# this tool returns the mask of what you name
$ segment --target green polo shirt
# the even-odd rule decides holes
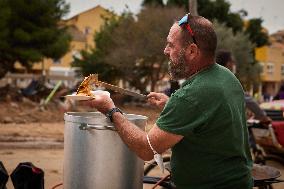
[[[214,64],[183,83],[182,87],[173,94],[169,100],[156,123],[160,129],[172,133],[184,136],[184,138],[172,148],[172,156],[171,163],[173,180],[179,189],[252,189],[252,183],[251,171],[252,163],[248,142],[248,134],[246,124],[244,93],[240,83],[236,77],[227,69],[217,64]]]

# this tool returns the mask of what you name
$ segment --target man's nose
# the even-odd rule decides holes
[[[167,47],[165,47],[164,52],[165,55],[168,56],[169,56],[169,51]]]

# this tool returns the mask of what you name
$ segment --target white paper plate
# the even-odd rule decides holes
[[[76,95],[66,95],[65,98],[72,100],[79,100],[77,101],[84,100],[92,100],[90,99],[95,98],[90,96]]]
[[[94,90],[96,91],[92,91],[90,92],[94,95],[106,95],[110,97],[110,93],[108,91],[100,90]]]

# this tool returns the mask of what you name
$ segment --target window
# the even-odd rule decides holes
[[[53,59],[53,64],[61,64],[61,60],[59,59]]]
[[[264,74],[264,63],[262,62],[259,63],[260,67],[260,74]]]
[[[267,74],[268,74],[272,75],[274,72],[274,64],[272,63],[267,63],[266,67],[267,69]]]
[[[85,26],[85,32],[84,30],[85,35],[87,35],[91,33],[91,28],[87,26],[86,28]]]
[[[281,75],[284,76],[284,64],[282,64],[281,67]]]

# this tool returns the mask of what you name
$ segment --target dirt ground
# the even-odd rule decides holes
[[[64,129],[64,122],[63,118],[64,114],[64,110],[56,108],[55,104],[51,104],[43,109],[40,108],[38,104],[26,99],[23,101],[18,102],[10,101],[0,102],[0,162],[1,160],[10,175],[20,162],[31,162],[36,166],[44,170],[45,174],[45,188],[50,189],[56,185],[62,183],[64,151],[63,152]],[[128,105],[119,107],[126,113],[137,114],[148,116],[147,130],[152,127],[159,113],[157,109],[146,107]],[[7,184],[7,189],[14,189],[10,178]],[[80,107],[75,111],[90,111],[87,107]],[[63,188],[62,186],[57,188]]]
[[[63,148],[64,128],[63,111],[52,104],[44,109],[40,109],[38,105],[28,100],[25,100],[21,102],[12,102],[6,101],[0,103],[0,161],[2,161],[8,172],[10,174],[20,162],[31,162],[36,166],[43,169],[45,173],[45,188],[49,189],[58,184],[62,183],[63,167],[63,159],[64,155]],[[128,105],[119,107],[125,112],[128,113],[144,115],[149,117],[147,128],[148,129],[152,127],[160,111],[149,107],[135,106]],[[280,189],[284,188],[284,184],[276,184],[274,189]],[[7,189],[14,189],[10,179],[7,185]],[[279,168],[284,172],[283,166],[276,164],[274,165]],[[151,189],[150,185],[144,185],[144,189]],[[161,171],[155,170],[154,175],[159,175]],[[62,186],[57,188],[63,188]]]
[[[63,149],[23,149],[25,148],[19,149],[4,149],[0,148],[0,154],[1,160],[6,168],[9,174],[13,173],[12,172],[20,162],[32,162],[36,166],[44,170],[45,176],[44,175],[45,182],[45,188],[50,189],[57,184],[62,183],[63,167]],[[13,189],[13,187],[10,177],[7,184],[7,189]]]
[[[10,175],[14,169],[18,164],[20,162],[31,162],[38,167],[44,170],[45,174],[45,189],[51,189],[55,186],[62,183],[63,179],[63,160],[64,154],[63,149],[0,149],[0,155],[1,159],[7,170]],[[163,176],[159,169],[155,169],[152,173],[152,175],[159,176]],[[13,187],[10,177],[7,184],[7,189],[13,189]],[[143,189],[151,189],[153,185],[144,184]],[[58,186],[58,189],[62,189],[62,186]]]

